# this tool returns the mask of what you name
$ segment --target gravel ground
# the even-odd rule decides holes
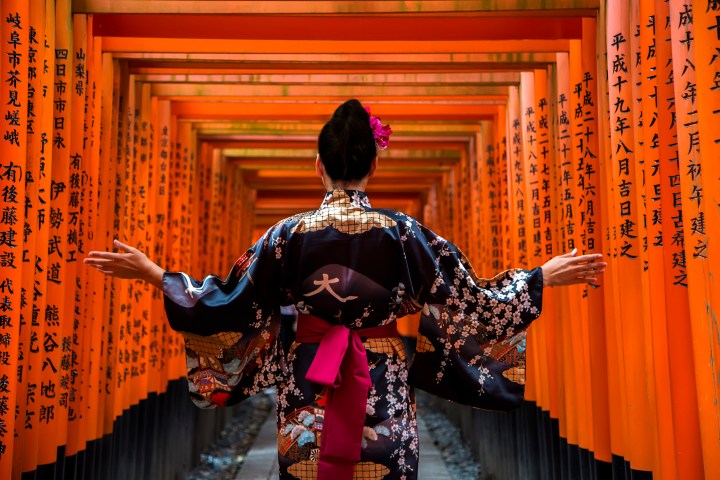
[[[453,480],[481,480],[481,469],[474,459],[470,449],[463,440],[461,432],[442,412],[435,409],[427,402],[427,395],[417,391],[417,402],[418,412],[425,422],[432,436],[432,441],[440,451],[449,473]],[[422,462],[422,455],[420,461]]]
[[[253,396],[240,404],[237,414],[221,433],[217,441],[209,446],[201,455],[200,464],[186,476],[186,480],[234,480],[258,432],[268,415],[274,414],[275,402],[274,393],[266,393]]]
[[[272,391],[249,398],[240,405],[237,414],[223,431],[217,441],[208,447],[201,455],[200,464],[186,476],[186,480],[234,480],[261,426],[268,416],[274,412],[275,397]],[[432,440],[441,452],[444,461],[453,480],[481,480],[480,468],[473,458],[470,449],[464,444],[460,430],[441,412],[428,405],[425,394],[418,394],[417,399],[418,411],[424,420],[433,438],[424,441]]]

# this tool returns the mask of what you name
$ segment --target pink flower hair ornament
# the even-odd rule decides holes
[[[377,148],[381,150],[385,150],[389,144],[389,138],[392,133],[392,129],[391,129],[389,124],[383,126],[380,119],[372,115],[369,108],[365,106],[365,109],[370,116],[370,125],[372,129]]]

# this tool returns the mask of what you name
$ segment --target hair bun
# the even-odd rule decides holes
[[[345,102],[336,109],[331,118],[322,129],[318,138],[318,152],[328,175],[334,180],[343,181],[350,181],[359,180],[368,175],[373,160],[377,154],[377,149],[370,122],[370,115],[358,100],[354,99]]]

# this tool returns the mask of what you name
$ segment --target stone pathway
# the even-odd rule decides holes
[[[260,430],[250,450],[247,454],[238,474],[235,480],[277,480],[279,475],[277,456],[277,440],[276,417],[272,412],[267,418]]]
[[[267,418],[247,455],[235,480],[278,480],[277,446],[277,435],[275,421],[275,415],[270,414]],[[438,448],[434,444],[423,418],[418,416],[418,424],[420,440],[420,449],[419,480],[450,480],[450,476]]]

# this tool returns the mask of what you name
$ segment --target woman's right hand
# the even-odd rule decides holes
[[[162,278],[164,273],[163,269],[148,259],[146,255],[137,249],[122,243],[118,240],[114,240],[114,246],[122,252],[90,251],[88,257],[84,259],[84,263],[95,268],[104,274],[113,276],[118,278],[133,279],[141,279],[159,288],[162,288]]]
[[[596,286],[598,280],[597,276],[603,274],[607,263],[602,262],[603,254],[592,254],[577,256],[577,249],[572,250],[574,251],[554,257],[548,261],[542,266],[543,282],[543,287],[554,286],[562,286],[585,283]]]

